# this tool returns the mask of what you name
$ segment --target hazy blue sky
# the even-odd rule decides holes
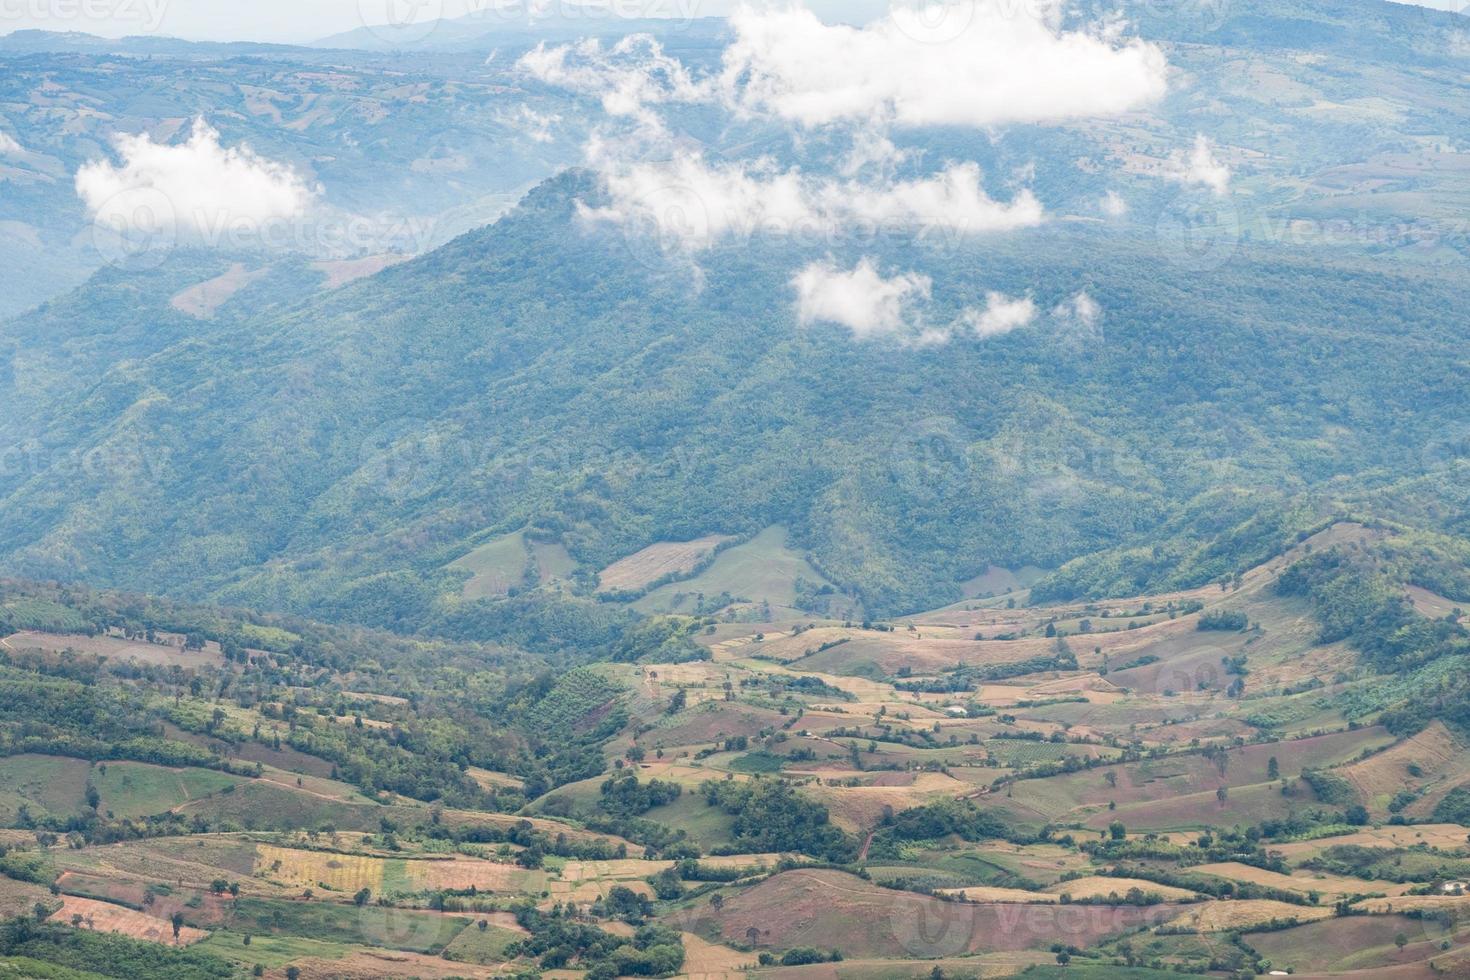
[[[393,20],[419,22],[439,16],[454,17],[509,5],[522,17],[527,4],[552,10],[576,9],[571,0],[0,0],[0,34],[23,28],[81,31],[100,35],[163,34],[190,39],[305,42],[368,24],[382,24]],[[600,0],[602,5],[623,16],[723,16],[739,0]],[[830,19],[840,11],[845,19],[860,20],[884,5],[883,0],[809,0],[808,5]],[[1462,7],[1464,0],[1425,0],[1425,5],[1446,9]]]
[[[81,31],[100,35],[161,34],[190,39],[213,40],[308,41],[369,24],[406,21],[417,23],[439,16],[452,17],[495,10],[496,15],[524,21],[527,7],[577,15],[578,5],[567,0],[0,0],[0,34],[23,28]],[[599,0],[606,11],[598,16],[658,17],[721,16],[729,12],[739,0]],[[882,0],[819,0],[808,5],[820,12],[878,10],[885,6]]]

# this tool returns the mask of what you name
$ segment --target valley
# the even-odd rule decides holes
[[[1437,721],[1416,732],[1361,699],[1386,681],[1350,643],[1323,643],[1307,601],[1283,593],[1282,577],[1314,555],[1369,553],[1393,532],[1336,522],[1239,577],[1195,589],[1098,602],[1037,603],[1015,586],[935,611],[876,623],[783,615],[780,580],[762,563],[686,564],[667,589],[718,573],[734,598],[710,615],[659,614],[645,627],[649,648],[527,683],[502,730],[454,730],[457,701],[534,664],[477,665],[462,692],[441,687],[466,651],[442,650],[427,669],[417,656],[335,664],[312,647],[372,648],[371,637],[210,611],[140,606],[133,600],[9,583],[0,607],[15,626],[0,643],[6,758],[0,761],[5,909],[94,935],[139,938],[168,952],[285,976],[503,976],[606,955],[625,972],[665,954],[691,976],[808,976],[820,961],[838,976],[1004,976],[1065,960],[1070,975],[1163,977],[1171,970],[1291,970],[1299,975],[1443,976],[1470,957],[1463,879],[1470,876],[1470,832],[1460,825],[1470,793],[1465,733]],[[67,721],[19,692],[40,685],[57,698],[82,675],[95,695],[134,704],[114,745],[58,753]],[[401,783],[384,751],[412,765],[447,751],[438,789]],[[587,775],[547,770],[546,753],[567,739],[583,747]],[[24,750],[35,726],[51,727],[50,751]],[[1351,957],[1326,936],[1341,924],[1356,936]]]

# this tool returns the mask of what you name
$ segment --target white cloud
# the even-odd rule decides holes
[[[841,268],[830,260],[808,264],[791,282],[797,294],[796,313],[802,325],[821,322],[847,327],[858,341],[889,337],[911,346],[932,346],[949,342],[958,331],[967,329],[982,339],[1003,335],[1031,324],[1037,318],[1037,305],[1028,297],[1013,298],[996,291],[987,293],[985,308],[967,308],[949,325],[929,324],[933,285],[929,277],[909,272],[882,275],[873,259],[865,256],[850,270]],[[1092,302],[1083,293],[1066,305],[1072,316],[1079,301]],[[1089,308],[1090,323],[1095,322],[1097,310]]]
[[[1036,319],[1037,311],[1034,301],[1026,297],[1013,299],[1000,292],[988,292],[986,306],[983,310],[969,309],[960,317],[960,322],[983,338],[999,336],[1028,325]]]
[[[25,152],[24,148],[20,145],[14,137],[7,133],[0,132],[0,156],[6,156],[19,155]]]
[[[1176,154],[1166,175],[1170,179],[1183,184],[1204,186],[1218,196],[1223,196],[1228,193],[1231,174],[1230,168],[1215,157],[1212,143],[1204,134],[1198,134],[1188,155]]]
[[[605,208],[583,212],[590,218],[620,222],[655,231],[664,239],[695,251],[728,237],[746,238],[762,232],[832,238],[858,226],[894,229],[921,234],[936,230],[965,235],[1010,230],[1040,224],[1045,213],[1032,193],[1022,190],[1009,202],[997,202],[984,192],[980,168],[973,163],[955,164],[928,178],[882,183],[809,177],[797,169],[780,170],[768,161],[711,164],[695,152],[681,152],[670,162],[628,164],[604,175],[612,202]]]
[[[804,325],[819,322],[831,323],[846,327],[860,340],[889,336],[924,334],[921,316],[915,307],[928,301],[931,293],[931,282],[927,276],[906,273],[884,278],[870,258],[862,258],[852,270],[844,271],[831,262],[813,262],[797,274],[792,283],[797,293],[796,307],[799,320]]]
[[[523,104],[515,113],[500,118],[502,122],[519,130],[535,143],[549,143],[555,139],[551,129],[562,121],[562,117],[555,113],[543,113]]]
[[[1103,313],[1100,304],[1085,291],[1081,291],[1072,300],[1073,311],[1079,320],[1086,326],[1095,326]]]
[[[568,45],[548,47],[544,42],[517,61],[517,67],[541,82],[600,99],[604,112],[613,117],[631,117],[652,124],[658,121],[647,107],[654,104],[704,102],[710,99],[709,86],[695,80],[679,59],[666,55],[659,41],[648,35],[629,35],[607,49],[595,38]]]
[[[1127,202],[1115,190],[1109,190],[1102,199],[1099,206],[1105,215],[1116,218],[1127,214],[1129,208]]]
[[[842,161],[840,169],[843,175],[851,177],[871,167],[883,173],[910,157],[908,151],[899,149],[883,131],[872,126],[859,129],[852,135],[852,145],[847,157]]]
[[[144,213],[156,232],[161,226],[181,237],[216,237],[229,230],[245,228],[259,229],[272,222],[302,215],[313,200],[314,190],[290,167],[260,156],[246,146],[223,148],[218,132],[199,119],[187,141],[177,144],[156,143],[147,135],[119,135],[115,141],[121,165],[103,159],[80,167],[75,178],[76,191],[98,223],[119,230],[127,228]]]
[[[1138,40],[1120,41],[1113,31],[1061,31],[1039,6],[996,0],[953,0],[916,7],[897,7],[885,18],[863,28],[824,24],[808,9],[742,9],[730,19],[737,38],[726,51],[720,82],[724,98],[744,112],[772,115],[810,127],[839,123],[885,122],[902,127],[949,125],[980,127],[1023,122],[1054,122],[1073,118],[1117,115],[1159,99],[1165,92],[1167,63],[1161,48]],[[953,26],[943,38],[934,36],[934,24]]]
[[[910,181],[899,181],[876,187],[853,184],[828,184],[823,190],[827,211],[835,215],[847,214],[849,219],[874,225],[941,229],[962,233],[1010,230],[1041,224],[1044,209],[1029,189],[1020,191],[1009,203],[996,202],[983,189],[981,169],[975,163],[953,164],[932,177]]]
[[[665,240],[693,250],[705,249],[724,237],[748,237],[766,230],[787,233],[815,227],[822,220],[813,205],[807,184],[798,170],[778,172],[768,162],[709,164],[698,153],[682,153],[667,163],[636,163],[605,175],[611,202],[607,208],[583,211],[588,218],[614,221],[657,233]]]
[[[1074,326],[1080,326],[1088,332],[1095,333],[1103,314],[1102,306],[1084,290],[1053,308],[1052,315],[1055,320]]]

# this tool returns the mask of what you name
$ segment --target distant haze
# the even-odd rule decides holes
[[[419,0],[253,0],[248,4],[233,0],[0,0],[0,34],[23,29],[82,32],[107,37],[135,35],[165,35],[189,40],[305,43],[364,26],[407,20],[417,22],[437,16],[456,18],[505,6],[542,8],[549,16],[578,5],[561,0]],[[601,5],[623,17],[718,17],[728,15],[738,4],[738,0],[607,0]],[[828,19],[867,21],[887,7],[883,0],[814,0],[806,5]]]

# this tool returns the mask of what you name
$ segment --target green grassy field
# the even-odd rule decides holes
[[[0,820],[12,825],[24,805],[35,818],[50,815],[64,817],[79,812],[85,805],[85,791],[91,764],[81,760],[53,756],[21,755],[0,759]]]
[[[192,768],[176,770],[139,763],[113,762],[93,769],[92,778],[101,798],[99,809],[110,812],[120,818],[149,816],[169,811],[188,802],[238,788],[245,779],[216,771]]]
[[[693,596],[701,593],[711,598],[727,592],[733,597],[757,603],[769,602],[774,611],[794,611],[797,579],[804,579],[816,586],[827,584],[826,579],[800,555],[787,546],[788,535],[784,528],[772,527],[764,530],[749,541],[722,551],[708,568],[693,578],[668,584],[653,590],[632,605],[639,612],[686,612],[694,608]]]
[[[475,923],[459,933],[443,952],[444,957],[450,960],[482,965],[494,965],[504,962],[506,950],[510,945],[523,937],[514,931],[491,925],[482,930]]]
[[[279,969],[299,959],[310,958],[333,960],[340,959],[364,947],[287,935],[255,934],[230,929],[217,931],[196,947],[247,967],[260,964],[270,969]],[[249,943],[244,942],[248,934]]]
[[[524,533],[518,532],[493,539],[448,565],[449,570],[470,573],[470,578],[465,582],[462,593],[464,598],[475,599],[507,595],[510,589],[522,583],[528,563],[531,559]]]

